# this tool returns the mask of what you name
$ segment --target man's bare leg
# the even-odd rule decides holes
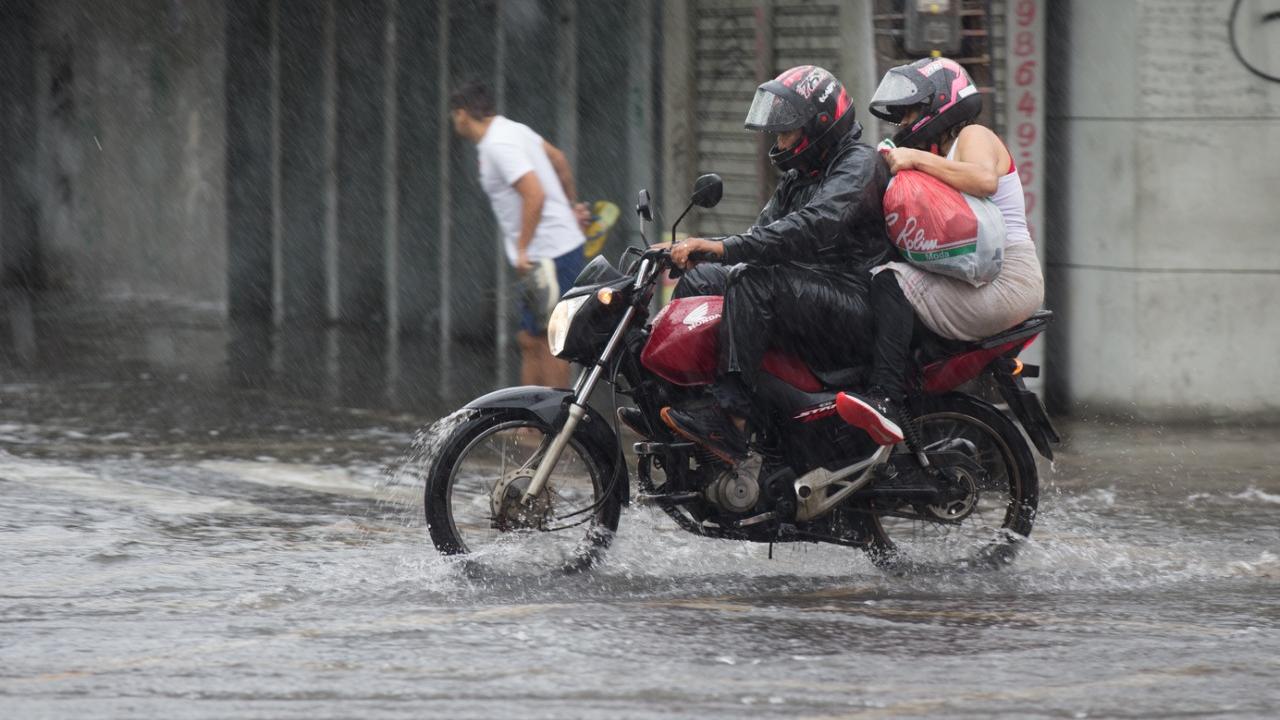
[[[554,357],[550,352],[548,340],[545,336],[536,336],[522,330],[517,334],[522,357],[521,370],[521,383],[527,385],[540,385],[550,387],[568,387],[571,376],[571,368],[568,362]]]
[[[537,385],[541,384],[542,363],[539,355],[538,338],[521,329],[517,334],[517,339],[521,354],[521,385]],[[542,344],[546,346],[546,340],[542,337]]]
[[[543,379],[545,384],[550,387],[565,388],[570,387],[571,371],[570,363],[555,357],[551,355],[546,337],[542,339],[542,349],[545,354],[543,360]]]

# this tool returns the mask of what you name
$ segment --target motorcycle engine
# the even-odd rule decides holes
[[[721,472],[705,489],[705,495],[708,501],[725,512],[736,513],[744,513],[754,509],[760,494],[759,478],[762,459],[754,453],[736,467]]]

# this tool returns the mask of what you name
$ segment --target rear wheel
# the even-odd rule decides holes
[[[582,569],[601,557],[618,525],[621,503],[614,484],[623,468],[615,467],[616,448],[596,447],[578,433],[568,444],[539,496],[527,505],[521,499],[556,431],[529,412],[514,409],[479,413],[455,429],[429,471],[425,493],[426,520],[433,543],[443,554],[473,554],[535,570]]]
[[[866,550],[879,565],[894,568],[913,565],[999,565],[1011,561],[1021,540],[1030,534],[1038,505],[1038,474],[1033,456],[1018,428],[997,408],[968,395],[954,394],[925,398],[915,423],[925,451],[959,453],[965,460],[942,468],[955,492],[944,502],[930,504],[886,503],[876,506],[868,523],[871,539]]]

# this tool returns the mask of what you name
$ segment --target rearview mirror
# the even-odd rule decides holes
[[[640,219],[646,222],[652,222],[651,200],[649,193],[646,188],[639,191],[637,203],[635,210]]]
[[[695,181],[694,190],[691,201],[694,205],[704,208],[712,208],[719,203],[723,195],[723,182],[720,176],[714,173],[709,173],[701,176]]]

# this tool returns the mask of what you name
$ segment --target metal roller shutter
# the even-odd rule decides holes
[[[814,2],[803,0],[696,0],[695,58],[697,77],[695,92],[697,171],[719,173],[725,181],[725,199],[713,210],[700,213],[694,227],[699,234],[711,236],[741,232],[753,223],[776,180],[764,154],[767,147],[759,135],[746,131],[741,124],[757,85],[792,66],[811,63],[836,71],[839,61],[838,2]]]

